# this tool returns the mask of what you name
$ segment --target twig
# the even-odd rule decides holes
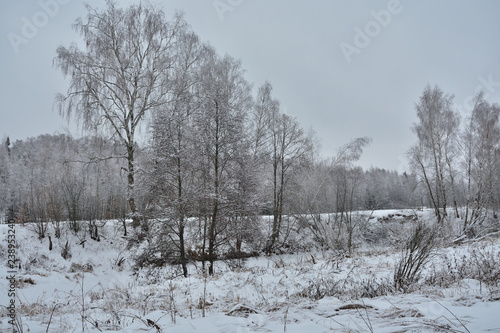
[[[470,333],[470,332],[460,319],[452,312],[446,307],[438,301],[434,299],[434,301],[444,308],[446,310],[451,314],[452,314],[455,319],[463,326],[466,331]]]
[[[364,322],[366,326],[367,326],[371,333],[373,333],[373,329],[369,316],[368,312],[367,307],[364,302],[362,299],[362,301],[364,310],[365,310],[366,315],[367,319],[365,320],[364,316],[361,313],[358,307],[356,307],[356,309],[358,313]]]
[[[85,273],[83,271],[82,274],[81,290],[82,300],[82,332],[84,332],[85,312],[85,301],[84,284],[84,277]]]
[[[203,296],[202,313],[202,317],[205,318],[206,312],[205,314],[206,300],[207,280],[207,274],[205,270],[203,270],[204,278],[204,287]]]
[[[67,160],[69,159],[63,160],[63,164],[74,163],[81,163],[87,165],[91,164],[92,163],[97,163],[108,160],[113,159],[124,159],[127,157],[125,156],[112,156],[104,157],[92,156],[88,156],[88,160],[87,161],[79,160]]]
[[[162,331],[160,326],[157,324],[162,318],[166,316],[166,313],[165,315],[158,318],[156,322],[148,318],[144,319],[139,316],[135,314],[131,313],[122,312],[121,314],[124,316],[140,320],[145,326],[150,327],[148,330],[148,332],[152,330],[153,328],[157,330],[157,332],[161,332]]]
[[[58,305],[59,304],[54,304],[53,308],[52,309],[50,317],[47,325],[46,332],[47,333],[49,332],[49,329],[53,315]]]
[[[24,332],[24,328],[22,322],[22,318],[16,315],[15,320],[15,322],[14,326],[16,330],[15,332],[22,333]]]
[[[445,331],[455,333],[462,333],[464,332],[453,328],[452,328],[448,325],[442,325],[437,323],[429,322],[425,322],[422,324],[433,327],[436,331]],[[453,325],[456,325],[448,319],[449,318],[444,317],[445,319]],[[436,320],[441,318],[442,317],[438,317]]]
[[[286,333],[287,329],[286,325],[287,323],[287,318],[289,307],[287,307],[284,315],[284,333]]]

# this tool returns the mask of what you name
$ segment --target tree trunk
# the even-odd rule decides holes
[[[135,177],[134,160],[134,151],[133,142],[128,141],[127,146],[127,161],[128,165],[127,176],[127,193],[129,206],[133,222],[132,225],[135,229],[140,226],[140,220],[136,213],[137,213],[137,209],[134,196]]]
[[[274,157],[275,161],[273,163],[273,220],[272,231],[271,236],[266,245],[265,252],[269,255],[273,251],[275,244],[279,236],[279,225],[280,221],[279,216],[279,204],[278,183],[278,179],[277,172],[278,164],[276,160],[276,152]]]
[[[214,205],[214,208],[210,226],[209,231],[209,251],[208,255],[209,259],[209,275],[213,275],[214,273],[214,267],[215,255],[216,225],[218,208],[217,201]]]
[[[126,218],[124,217],[122,221],[122,223],[124,230],[124,237],[127,237],[127,231]]]
[[[209,230],[209,275],[214,275],[214,269],[216,238],[216,225],[217,221],[220,190],[219,187],[220,186],[219,179],[219,156],[220,152],[219,131],[220,130],[219,123],[219,107],[217,101],[215,103],[216,114],[215,123],[216,126],[215,131],[215,141],[214,166],[214,192],[215,196],[212,215],[212,219]]]
[[[185,250],[184,231],[184,225],[183,221],[182,221],[179,227],[179,237],[180,255],[180,259],[184,277],[188,278],[187,261]]]

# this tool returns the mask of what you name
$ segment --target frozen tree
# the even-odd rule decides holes
[[[252,150],[254,159],[262,165],[265,161],[266,156],[271,152],[270,141],[272,131],[268,131],[271,119],[274,115],[279,113],[279,101],[272,96],[273,87],[269,82],[265,82],[258,90],[257,96],[253,110],[252,118],[253,140],[253,145]]]
[[[353,164],[361,157],[364,147],[370,143],[371,139],[366,137],[356,139],[341,147],[338,151],[337,155],[333,160],[331,166],[335,189],[335,222],[338,226],[339,234],[344,226],[346,233],[346,241],[345,245],[350,255],[352,254],[353,244],[353,237],[356,227],[357,229],[361,222],[360,217],[352,215],[354,211],[358,210],[361,202],[361,195],[360,191],[363,180],[363,173],[361,168]]]
[[[500,125],[499,121],[500,113],[500,106],[497,104],[491,104],[485,101],[483,92],[475,96],[475,104],[470,117],[462,135],[462,142],[464,154],[463,167],[465,173],[466,191],[466,207],[464,219],[464,230],[485,218],[485,211],[494,201],[499,182],[498,175],[500,164]]]
[[[151,144],[152,152],[152,170],[149,176],[150,187],[152,196],[151,201],[159,207],[159,216],[167,220],[162,225],[162,232],[166,233],[177,247],[184,276],[188,277],[185,237],[185,228],[188,217],[196,213],[194,209],[198,187],[196,183],[198,179],[193,156],[198,152],[195,143],[196,134],[193,121],[195,112],[199,112],[200,105],[194,93],[194,86],[200,82],[200,71],[203,61],[213,50],[200,42],[198,37],[192,33],[186,33],[182,36],[183,42],[179,48],[176,59],[177,63],[173,72],[172,83],[172,101],[164,107],[157,110],[154,114],[151,128],[152,136]]]
[[[11,208],[11,195],[12,191],[10,187],[11,177],[11,165],[10,160],[11,152],[10,141],[9,137],[2,141],[6,143],[0,146],[0,215],[1,213],[0,220],[1,222],[4,218],[8,220],[14,218]]]
[[[136,163],[135,156],[137,132],[150,111],[166,105],[171,94],[170,75],[174,67],[178,38],[185,29],[186,25],[181,15],[177,15],[169,22],[162,11],[145,4],[133,5],[125,9],[118,8],[116,4],[109,0],[105,10],[100,11],[87,5],[88,14],[86,22],[78,18],[73,27],[83,35],[85,49],[81,50],[75,43],[68,47],[59,46],[54,62],[63,74],[70,77],[70,86],[66,94],[56,97],[60,112],[68,117],[75,115],[87,130],[93,130],[101,128],[108,130],[112,137],[118,138],[124,147],[128,182],[127,189],[129,206],[135,223],[139,222],[134,189],[136,174]]]
[[[427,189],[431,204],[434,209],[438,222],[442,222],[447,215],[447,204],[448,200],[446,186],[449,178],[451,179],[453,187],[453,169],[451,165],[451,159],[457,140],[457,134],[459,126],[459,116],[452,108],[453,96],[445,94],[437,87],[432,88],[427,85],[419,101],[415,106],[419,123],[414,124],[412,128],[417,136],[419,142],[409,149],[408,155],[411,165],[422,181]]]
[[[251,150],[251,140],[245,140],[242,144],[242,149],[230,171],[230,177],[234,180],[228,195],[229,210],[228,223],[225,233],[229,245],[232,251],[231,255],[235,257],[239,257],[247,255],[243,252],[242,245],[245,243],[250,252],[260,251],[261,247],[261,243],[264,233],[260,230],[259,217],[263,204],[262,187],[262,183],[258,166],[254,162]]]
[[[302,219],[305,224],[314,235],[317,241],[326,248],[332,248],[338,244],[342,229],[351,232],[351,245],[353,233],[357,223],[351,213],[361,205],[361,189],[363,174],[359,167],[355,167],[354,163],[360,158],[364,148],[371,140],[365,136],[351,141],[338,149],[336,156],[316,163],[311,163],[301,171],[300,189],[298,198],[294,199],[300,203],[300,212],[308,217],[307,221]],[[325,218],[324,213],[334,213]],[[330,220],[333,215],[334,221]]]
[[[354,234],[363,220],[354,212],[360,209],[361,197],[361,193],[360,191],[363,180],[363,170],[359,167],[347,167],[343,166],[338,168],[336,171],[336,208],[335,220],[341,229],[344,226],[346,234],[345,246],[346,246],[349,256],[351,256],[354,244],[353,239]]]
[[[260,178],[259,187],[260,199],[262,206],[259,211],[268,214],[272,211],[270,197],[267,193],[268,178],[271,173],[271,162],[270,158],[272,149],[271,140],[272,136],[272,132],[269,128],[272,117],[272,115],[279,113],[279,102],[272,94],[273,87],[269,82],[265,82],[258,90],[253,109],[250,118],[250,138],[252,142],[251,147],[251,159],[245,163],[253,165],[252,169],[255,176]]]
[[[196,144],[199,148],[198,159],[202,176],[204,199],[208,220],[204,239],[208,238],[208,246],[209,274],[213,274],[218,244],[217,239],[218,234],[226,227],[228,220],[228,195],[235,185],[234,179],[231,175],[232,170],[238,163],[241,153],[245,151],[246,129],[246,119],[252,106],[251,87],[244,77],[240,63],[229,56],[220,57],[213,52],[211,60],[202,68],[200,84],[196,87],[196,94],[202,107],[195,117],[195,123],[198,135]]]
[[[269,253],[273,252],[277,247],[280,236],[283,221],[284,207],[288,203],[287,192],[293,178],[295,169],[306,160],[308,153],[311,149],[310,142],[296,119],[288,115],[280,113],[278,109],[270,109],[271,113],[269,117],[269,125],[268,130],[270,134],[270,154],[272,169],[271,183],[272,189],[272,212],[273,218],[271,232],[270,236],[266,245],[265,251]]]
[[[10,137],[7,137],[5,141],[5,147],[7,152],[7,156],[8,154],[10,157],[11,151],[11,146]]]

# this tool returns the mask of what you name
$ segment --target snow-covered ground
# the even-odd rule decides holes
[[[40,240],[29,226],[16,225],[17,256],[22,266],[16,268],[17,291],[16,310],[23,332],[281,332],[500,332],[500,281],[486,284],[482,280],[469,277],[457,280],[471,258],[483,258],[485,263],[500,263],[500,239],[490,238],[439,249],[423,272],[422,281],[412,293],[405,294],[394,292],[392,285],[394,266],[400,255],[397,249],[362,245],[351,258],[339,256],[330,251],[318,251],[217,262],[215,276],[204,277],[200,264],[191,264],[189,278],[181,278],[178,267],[166,267],[160,270],[142,270],[133,275],[133,252],[126,250],[127,242],[113,222],[109,222],[103,229],[101,241],[88,240],[83,249],[77,237],[68,232],[59,239],[52,237],[53,247],[49,252],[49,238]],[[3,277],[0,281],[1,316],[0,332],[13,332],[5,306],[9,304],[9,280]],[[0,276],[8,277],[7,243],[8,225],[0,225]],[[396,211],[379,211],[374,213],[373,223],[387,223],[382,220],[391,214],[394,219],[405,216],[408,212]],[[66,260],[60,256],[67,239],[71,247],[71,257]],[[423,283],[427,279],[434,279],[432,283]],[[447,283],[437,283],[441,277]]]

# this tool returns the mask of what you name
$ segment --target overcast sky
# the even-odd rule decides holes
[[[365,168],[372,166],[401,171],[408,169],[405,153],[416,139],[410,128],[416,120],[414,105],[427,84],[438,85],[444,92],[454,94],[457,109],[465,116],[470,110],[470,98],[481,88],[490,102],[500,102],[500,1],[402,1],[266,0],[162,0],[151,2],[163,8],[169,17],[177,9],[184,11],[186,20],[204,41],[209,41],[221,54],[226,53],[242,60],[248,80],[257,88],[267,80],[273,84],[275,97],[280,100],[283,112],[297,117],[305,129],[313,128],[321,140],[324,156],[334,155],[339,146],[357,137],[368,136],[373,140],[365,152],[359,164]],[[70,132],[79,137],[76,127],[63,120],[53,108],[55,93],[67,91],[68,83],[52,64],[58,45],[68,46],[72,42],[81,42],[81,37],[70,28],[74,20],[87,14],[82,2],[75,0],[25,0],[21,1],[2,1],[0,5],[0,139],[10,135],[11,141],[39,135]],[[88,0],[90,6],[104,8],[104,0]],[[126,5],[137,1],[128,0],[119,2]]]

